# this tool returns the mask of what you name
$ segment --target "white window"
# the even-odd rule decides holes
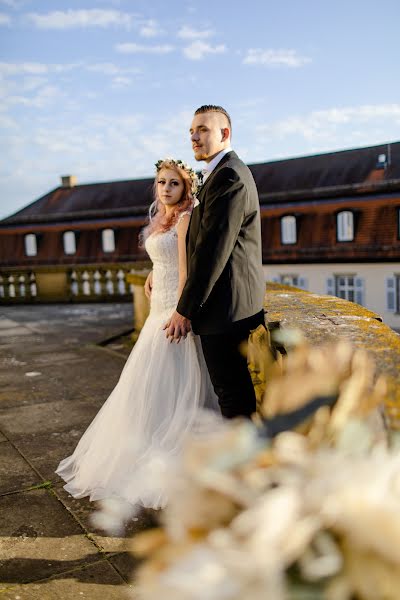
[[[336,295],[340,298],[342,298],[353,302],[355,298],[355,285],[354,276],[350,275],[340,275],[335,278]]]
[[[24,239],[25,247],[25,252],[26,256],[36,256],[37,254],[37,242],[36,235],[34,234],[27,234]]]
[[[293,215],[289,215],[281,218],[281,244],[295,244],[297,240],[296,223],[296,219]]]
[[[299,279],[297,275],[286,274],[284,275],[280,275],[280,283],[286,285],[297,287],[298,287],[298,283]]]
[[[308,282],[307,278],[301,277],[299,277],[298,283],[298,287],[303,290],[308,290]]]
[[[326,291],[327,295],[335,296],[335,281],[333,277],[329,277],[326,281]]]
[[[114,231],[111,229],[106,229],[102,231],[102,248],[104,252],[114,252],[115,250],[115,238]]]
[[[336,296],[361,305],[364,305],[364,279],[348,274],[344,274],[342,275],[338,275],[327,279],[327,294]]]
[[[398,275],[386,279],[386,310],[389,312],[400,313],[400,276]]]
[[[364,306],[365,305],[364,292],[364,279],[357,277],[355,279],[355,301],[356,303]]]
[[[64,250],[65,254],[70,255],[72,255],[76,253],[76,240],[75,233],[72,231],[68,231],[63,234],[63,242]]]
[[[343,211],[337,214],[337,241],[353,241],[354,237],[354,217],[353,212],[349,211]]]
[[[299,288],[304,290],[308,290],[308,282],[306,278],[293,274],[282,274],[278,277],[273,279],[275,282]]]

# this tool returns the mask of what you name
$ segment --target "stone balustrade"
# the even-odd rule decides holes
[[[0,272],[0,302],[11,302],[9,303],[24,301],[34,301],[37,297],[37,292],[36,277],[34,272],[26,270],[27,271],[5,272]]]
[[[19,268],[0,269],[0,304],[55,302],[71,302],[129,300],[133,292],[133,284],[127,281],[127,275],[141,268],[145,268],[149,264],[144,261],[140,263],[132,263],[84,265],[44,267],[36,267],[30,270]]]

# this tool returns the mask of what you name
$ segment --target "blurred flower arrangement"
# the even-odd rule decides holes
[[[193,439],[188,445],[179,468],[170,476],[169,505],[160,513],[160,527],[135,536],[132,541],[132,552],[145,559],[136,573],[135,597],[144,600],[356,600],[397,600],[400,596],[400,453],[393,435],[390,444],[381,409],[386,391],[384,379],[375,377],[374,366],[366,352],[343,342],[320,348],[308,347],[297,333],[289,332],[279,342],[286,346],[293,346],[283,361],[273,360],[266,351],[253,359],[261,363],[267,386],[254,423],[247,421],[218,422],[209,434]]]

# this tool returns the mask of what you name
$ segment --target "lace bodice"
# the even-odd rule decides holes
[[[153,264],[153,285],[150,304],[150,314],[157,314],[166,313],[167,318],[175,309],[179,300],[178,295],[179,274],[178,261],[178,242],[177,229],[178,221],[177,225],[163,233],[153,233],[146,239],[145,246],[147,251]],[[185,212],[180,215],[180,219],[186,214],[190,214]]]

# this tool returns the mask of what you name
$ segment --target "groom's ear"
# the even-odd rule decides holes
[[[221,131],[222,136],[221,141],[225,141],[229,139],[230,135],[230,131],[229,128],[222,128]]]

